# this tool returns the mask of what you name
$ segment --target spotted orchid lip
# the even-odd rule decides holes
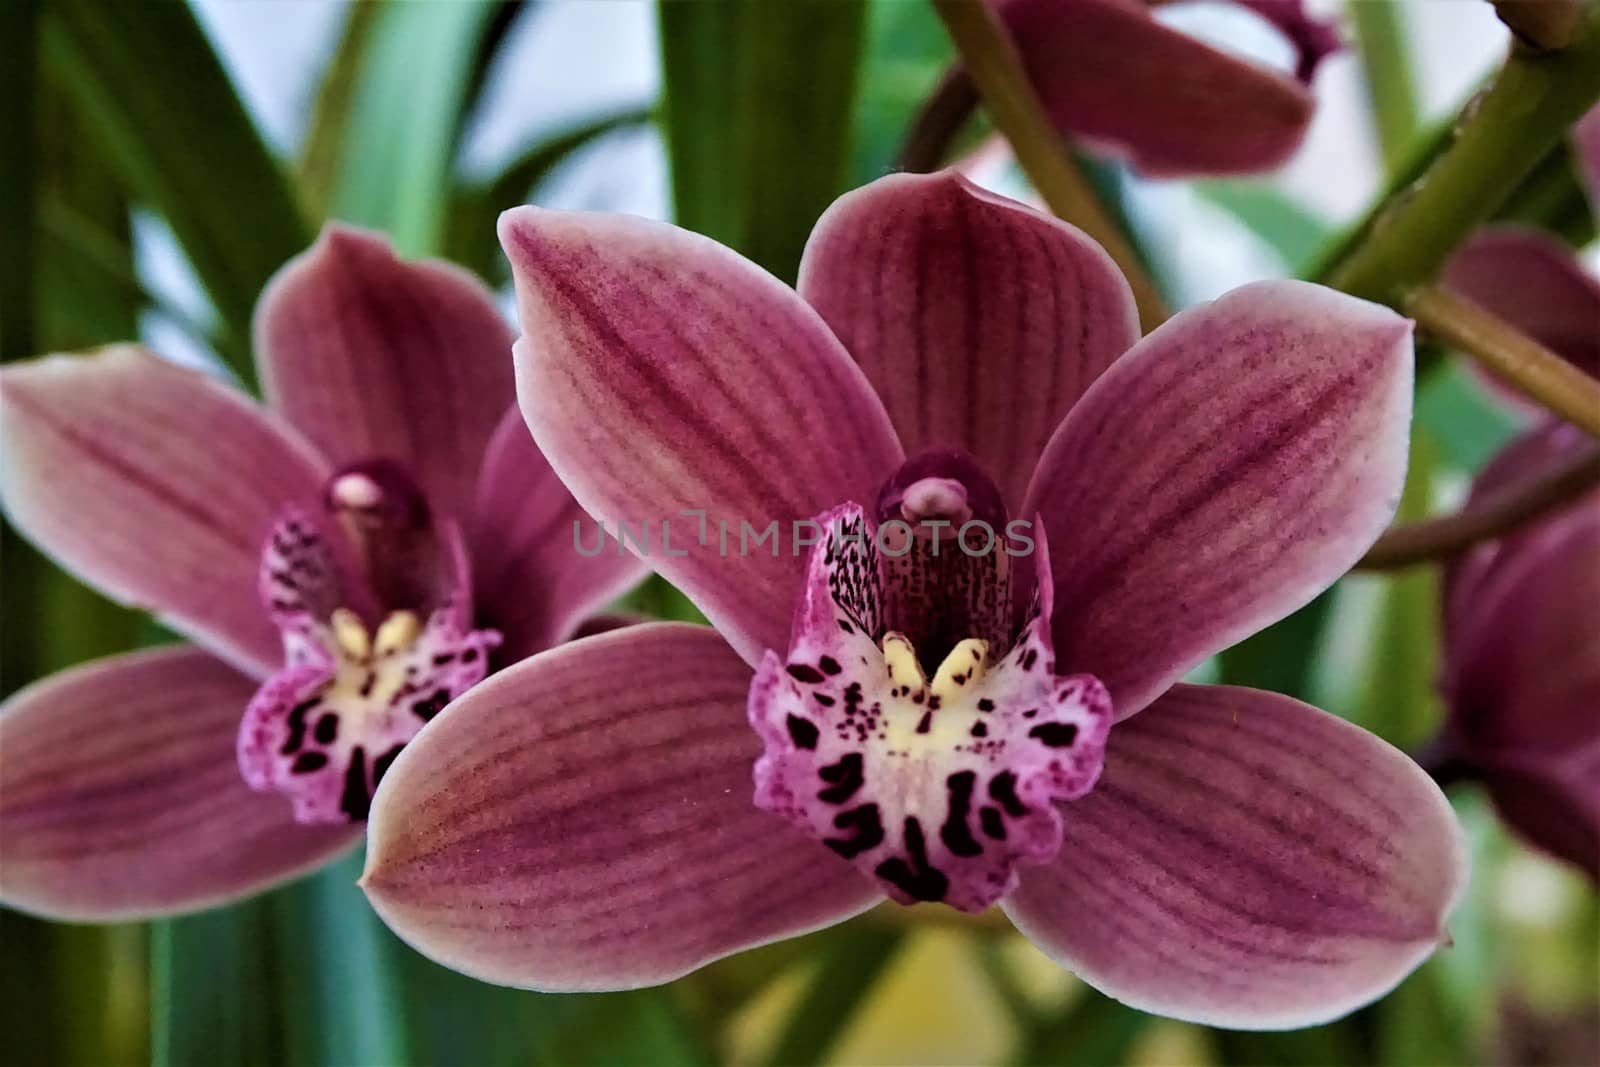
[[[291,799],[296,819],[308,823],[365,820],[375,791],[400,751],[445,705],[487,676],[490,654],[502,639],[495,630],[473,629],[470,575],[462,537],[452,519],[432,515],[425,496],[396,461],[376,460],[352,465],[331,476],[323,495],[335,532],[349,535],[366,581],[377,594],[380,612],[371,623],[345,603],[350,574],[342,581],[336,553],[315,522],[295,508],[287,511],[275,527],[262,555],[260,584],[262,604],[284,637],[285,667],[266,681],[244,712],[236,748],[245,783],[258,790],[279,790]]]
[[[939,901],[963,911],[983,911],[1017,886],[1018,867],[1050,861],[1060,846],[1062,827],[1056,804],[1085,794],[1098,777],[1112,717],[1109,695],[1088,674],[1057,678],[1051,645],[1048,585],[1036,600],[1019,633],[1005,631],[1002,643],[969,636],[939,652],[936,668],[925,672],[912,639],[888,627],[881,606],[897,603],[908,618],[911,603],[936,612],[951,606],[924,593],[897,598],[893,586],[910,580],[920,591],[950,573],[930,551],[899,569],[881,567],[875,530],[858,505],[847,504],[816,517],[825,539],[813,549],[787,658],[768,652],[751,687],[748,714],[766,749],[756,768],[755,804],[805,830],[874,879],[898,902]],[[948,613],[969,629],[1011,625],[1007,587],[990,583],[985,594]],[[997,570],[1003,555],[959,560],[964,566]],[[925,476],[927,464],[913,462],[909,485]],[[981,623],[965,610],[971,602],[987,610]],[[1044,566],[1048,551],[1042,541],[1036,549]],[[934,580],[918,572],[936,567]]]

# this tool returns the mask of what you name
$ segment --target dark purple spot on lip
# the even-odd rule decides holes
[[[1005,840],[1007,835],[1004,820],[999,810],[992,807],[985,806],[980,812],[980,823],[986,835],[997,840]]]
[[[830,786],[818,792],[818,799],[828,803],[841,804],[850,799],[864,784],[862,753],[852,751],[835,763],[822,767],[818,771],[818,776]]]
[[[373,762],[373,790],[377,789],[387,771],[403,749],[404,745],[396,745]]]
[[[798,681],[810,684],[815,684],[825,681],[825,676],[818,669],[807,664],[793,663],[787,666],[788,673]]]
[[[885,836],[878,804],[870,803],[837,815],[832,823],[837,829],[853,831],[849,838],[824,838],[822,843],[846,859],[851,859],[882,844]]]
[[[306,717],[309,711],[320,703],[320,697],[313,697],[294,706],[287,715],[287,724],[289,728],[289,735],[280,751],[281,755],[287,755],[298,750],[304,742],[306,727]]]
[[[328,759],[326,755],[320,752],[302,752],[295,760],[291,767],[291,772],[297,774],[311,773],[321,769],[327,765]]]
[[[837,675],[842,671],[842,667],[836,660],[829,656],[825,655],[819,658],[819,665],[822,671],[829,675]]]
[[[904,834],[908,854],[908,858],[894,857],[880,863],[874,871],[878,876],[894,885],[916,900],[933,901],[942,900],[948,892],[949,880],[942,872],[928,863],[925,841],[919,820],[914,816],[907,816],[904,826]]]
[[[314,738],[323,745],[331,745],[337,738],[339,715],[329,712],[319,717],[314,730]]]
[[[972,835],[967,821],[971,808],[971,801],[976,782],[976,774],[972,771],[962,771],[950,775],[947,780],[947,789],[949,801],[947,818],[940,831],[941,839],[953,855],[968,857],[979,855],[983,850],[981,845]]]
[[[927,711],[921,718],[916,728],[916,733],[921,734],[926,734],[930,732],[931,726],[931,711]]]
[[[832,707],[836,702],[835,698],[826,694],[819,692],[814,692],[813,696],[817,703],[825,707]]]
[[[973,724],[970,732],[972,737],[977,738],[981,738],[986,737],[988,732],[986,724],[982,722],[978,722]]]
[[[1027,814],[1028,809],[1020,800],[1016,792],[1016,777],[1013,771],[1005,771],[995,776],[990,782],[989,791],[991,798],[998,802],[1007,814],[1017,817]]]
[[[356,746],[351,753],[339,807],[354,821],[364,821],[370,811],[371,795],[367,786],[364,747]]]
[[[1029,736],[1037,739],[1048,747],[1069,747],[1074,743],[1078,730],[1076,724],[1064,723],[1042,723],[1033,727],[1029,732]]]
[[[812,750],[816,748],[819,736],[819,731],[816,725],[796,715],[790,714],[787,719],[787,729],[793,743],[800,749]]]
[[[429,721],[434,717],[449,703],[450,697],[448,690],[442,688],[436,690],[429,696],[412,704],[412,710],[425,722]]]
[[[978,710],[982,712],[991,712],[994,708],[994,702],[988,698],[982,698],[977,703]]]

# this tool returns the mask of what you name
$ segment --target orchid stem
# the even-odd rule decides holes
[[[1474,545],[1499,538],[1562,507],[1600,484],[1600,444],[1591,446],[1542,475],[1507,488],[1452,515],[1399,525],[1385,532],[1357,564],[1355,569],[1368,571],[1397,569],[1422,563],[1449,559]]]
[[[977,108],[978,94],[970,76],[961,65],[953,65],[941,77],[940,81],[918,109],[896,158],[896,167],[909,173],[928,173],[940,168],[949,157],[952,145]]]
[[[1403,302],[1403,310],[1436,337],[1482,364],[1500,378],[1559,417],[1582,428],[1591,435],[1600,438],[1600,383],[1519,330],[1468,300],[1436,285],[1417,288]]]
[[[1463,110],[1452,142],[1436,156],[1416,182],[1396,189],[1370,212],[1360,232],[1319,280],[1358,297],[1398,305],[1412,288],[1432,281],[1451,252],[1478,226],[1489,219],[1562,140],[1568,130],[1600,96],[1600,4],[1593,4],[1570,47],[1550,54],[1515,49],[1489,87]]]
[[[1153,282],[1134,249],[1100,201],[1091,184],[1071,160],[1060,137],[1045,116],[1041,102],[1027,78],[1015,48],[987,4],[977,0],[932,0],[994,123],[1009,142],[1020,166],[1054,215],[1078,227],[1103,246],[1126,277],[1134,293],[1142,327],[1146,333],[1166,319],[1167,310]]]
[[[1361,64],[1385,169],[1392,177],[1404,166],[1407,152],[1418,134],[1419,124],[1416,89],[1406,49],[1404,26],[1405,13],[1397,0],[1375,0],[1375,2],[1355,3],[1348,7],[1358,41]]]

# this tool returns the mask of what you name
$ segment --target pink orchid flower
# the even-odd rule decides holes
[[[1272,169],[1284,163],[1302,143],[1316,106],[1309,87],[1320,61],[1341,47],[1336,30],[1306,13],[1302,0],[1234,0],[1272,23],[1296,50],[1294,77],[1224,52],[1155,19],[1146,0],[989,0],[1010,32],[1027,73],[1053,123],[1064,133],[1126,158],[1143,173],[1157,177],[1251,173]]]
[[[457,701],[396,762],[374,800],[364,887],[384,920],[426,955],[483,980],[547,990],[617,989],[665,982],[732,952],[838,922],[885,900],[941,901],[970,912],[996,902],[1042,950],[1098,988],[1143,1009],[1230,1026],[1287,1027],[1333,1018],[1389,989],[1437,946],[1464,878],[1460,833],[1438,788],[1400,752],[1346,722],[1274,693],[1180,683],[1195,663],[1307,602],[1359,558],[1391,516],[1402,484],[1412,390],[1410,323],[1385,309],[1299,282],[1262,282],[1180,315],[1141,341],[1130,291],[1104,251],[1077,230],[948,175],[890,176],[843,197],[821,219],[806,250],[797,294],[731,251],[682,229],[632,218],[517,209],[501,219],[524,331],[516,350],[519,399],[536,440],[585,508],[611,528],[695,512],[708,532],[650,552],[651,565],[695,600],[716,627],[652,623],[574,643],[503,672]],[[922,534],[1026,517],[1033,553],[967,555]],[[810,518],[826,533],[807,559],[786,531]],[[739,547],[738,534],[776,521],[782,543]]]
[[[1445,665],[1442,687],[1452,714],[1434,753],[1447,775],[1482,781],[1508,825],[1531,843],[1600,880],[1600,639],[1600,491],[1595,491],[1557,513],[1502,540],[1476,546],[1450,566],[1445,591]],[[1570,250],[1538,231],[1502,226],[1478,234],[1452,258],[1445,275],[1447,284],[1524,331],[1587,373],[1600,379],[1600,284]],[[1492,460],[1475,480],[1468,509],[1596,445],[1574,426],[1543,416]],[[1576,128],[1573,139],[1594,202],[1600,206],[1600,108],[1595,109]]]
[[[133,653],[71,669],[22,690],[0,712],[5,788],[0,793],[0,900],[47,917],[104,921],[182,912],[221,903],[281,882],[339,854],[361,834],[371,795],[402,746],[447,703],[499,666],[553,645],[643,571],[635,561],[611,555],[579,558],[566,549],[570,520],[581,513],[528,436],[514,405],[510,331],[482,283],[445,263],[400,263],[380,238],[336,225],[269,285],[254,324],[266,408],[207,376],[122,345],[91,356],[53,356],[0,373],[4,504],[15,526],[61,564],[113,598],[149,609],[194,643]]]

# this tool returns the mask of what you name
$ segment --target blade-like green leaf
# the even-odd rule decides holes
[[[914,116],[951,62],[953,50],[948,34],[929,3],[879,3],[870,5],[855,138],[852,154],[852,173],[856,184],[863,184],[889,172]]]
[[[255,128],[188,6],[176,3],[108,4],[92,0],[54,0],[47,9],[42,39],[46,63],[60,75],[107,165],[115,167],[134,197],[152,207],[170,225],[218,311],[233,368],[245,382],[253,381],[253,368],[243,357],[251,312],[264,283],[283,262],[308,244],[308,232],[291,186]]]
[[[435,253],[443,243],[452,168],[463,127],[492,50],[518,8],[501,3],[397,3],[383,5],[362,33],[359,48],[341,49],[338,58],[358,67],[347,96],[348,110],[338,155],[338,172],[326,202],[331,217],[388,230],[402,255]],[[347,72],[335,68],[330,77],[347,78]],[[333,117],[318,122],[338,124]]]
[[[283,889],[226,908],[157,924],[152,960],[153,1010],[153,1062],[164,1067],[208,1067],[213,1064],[326,1065],[395,1063],[402,1059],[401,1013],[384,945],[387,934],[354,884],[361,868],[358,854]]]
[[[485,185],[458,188],[453,196],[444,254],[452,261],[463,265],[496,284],[509,280],[509,270],[496,239],[495,222],[500,212],[525,202],[531,192],[561,163],[608,134],[641,126],[652,118],[654,109],[642,106],[625,109],[572,126],[534,144]]]
[[[794,281],[804,243],[816,218],[844,188],[866,8],[859,0],[705,0],[681,4],[668,0],[658,5],[665,80],[664,107],[677,223],[730,245],[785,280]]]

